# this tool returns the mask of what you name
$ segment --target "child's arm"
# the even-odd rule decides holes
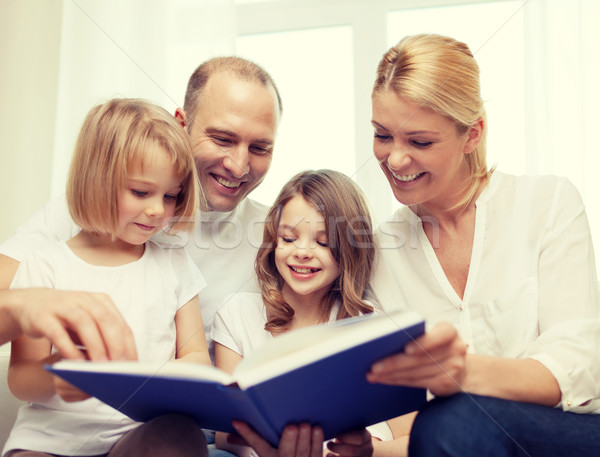
[[[55,392],[54,384],[52,375],[44,369],[44,364],[53,362],[58,360],[58,354],[51,355],[51,345],[48,339],[42,338],[35,339],[25,336],[21,336],[11,342],[11,354],[7,379],[8,385],[13,395],[19,399],[24,401],[37,402],[49,399]]]
[[[242,359],[241,355],[229,348],[215,341],[215,366],[231,374]],[[239,457],[251,455],[253,449],[248,446],[232,444],[228,441],[229,433],[221,432],[217,431],[215,435],[215,444],[217,448],[231,452]]]
[[[232,374],[235,368],[239,363],[243,359],[241,355],[229,348],[215,341],[215,366],[225,371],[230,374]]]
[[[188,362],[200,363],[210,365],[211,362],[207,347],[205,334],[198,296],[195,296],[177,311],[175,316],[176,334],[176,358]]]
[[[44,364],[51,364],[61,359],[59,352],[51,355],[51,344],[49,340],[42,338],[33,338],[22,336],[13,341],[11,347],[11,355],[7,379],[10,390],[15,397],[28,402],[39,402],[47,400],[55,394],[59,394],[66,402],[78,401],[90,398],[87,394],[58,377],[51,374],[44,369]]]

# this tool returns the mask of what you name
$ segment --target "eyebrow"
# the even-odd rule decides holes
[[[405,132],[403,133],[407,135],[424,134],[429,134],[440,135],[440,132],[433,130],[414,130],[412,131]],[[384,130],[389,133],[389,130],[385,127],[377,122],[373,120],[370,122],[375,126]]]
[[[215,127],[208,127],[204,129],[205,134],[218,134],[234,138],[238,138],[238,135],[233,131],[219,128]],[[258,143],[263,144],[269,146],[273,146],[274,142],[273,140],[260,138],[253,141],[252,140],[252,144]]]
[[[297,223],[297,224],[293,226],[288,224],[281,224],[278,226],[278,230],[292,230],[292,231],[297,229],[298,225],[299,225],[306,220],[302,219],[302,220]],[[327,230],[325,229],[321,229],[316,231],[316,235],[327,235]]]

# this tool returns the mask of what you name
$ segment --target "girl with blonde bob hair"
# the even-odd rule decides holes
[[[146,149],[151,145],[158,145],[167,153],[177,175],[181,177],[181,190],[178,194],[175,211],[176,220],[170,228],[191,230],[199,202],[196,172],[188,136],[172,115],[160,107],[139,99],[113,99],[90,110],[83,123],[75,148],[68,177],[66,195],[71,215],[75,223],[85,230],[93,233],[115,235],[118,225],[118,194],[125,187],[129,169],[143,164]]]
[[[404,205],[378,227],[375,237],[381,256],[370,284],[381,303],[393,303],[420,312],[428,322],[427,334],[406,346],[406,350],[376,363],[367,377],[371,382],[427,388],[436,396],[415,415],[404,418],[403,445],[396,447],[401,455],[510,457],[518,455],[589,456],[600,455],[600,301],[590,229],[581,197],[568,179],[554,176],[515,176],[487,169],[485,149],[486,121],[479,83],[479,68],[468,46],[451,38],[437,35],[407,36],[385,54],[379,64],[372,93],[374,152],[397,200]]]
[[[212,337],[215,342],[215,365],[231,373],[243,358],[279,334],[301,327],[326,323],[375,311],[376,302],[372,304],[369,284],[375,252],[369,208],[360,189],[348,176],[333,170],[302,171],[285,184],[267,215],[263,236],[263,243],[257,255],[255,267],[261,293],[238,293],[233,295],[217,313],[213,324]],[[331,451],[351,455],[369,455],[381,440],[391,440],[394,436],[386,421],[341,437],[329,446]],[[240,449],[231,449],[222,435],[217,433],[216,445],[245,456]]]
[[[171,223],[171,229],[190,228],[198,202],[196,172],[190,144],[183,129],[166,111],[145,101],[134,99],[116,99],[92,108],[85,120],[78,139],[68,178],[67,195],[69,210],[81,231],[69,240],[52,243],[37,250],[21,262],[13,282],[13,287],[40,287],[93,292],[109,296],[132,330],[137,358],[142,362],[168,363],[175,359],[210,364],[197,293],[206,285],[199,271],[184,249],[163,249],[149,238]],[[21,336],[12,343],[8,383],[13,395],[29,403],[22,407],[4,449],[7,456],[88,455],[105,455],[109,457],[140,456],[206,456],[208,452],[203,432],[192,419],[177,414],[156,418],[143,424],[137,423],[44,370],[44,365],[60,359],[48,339]]]

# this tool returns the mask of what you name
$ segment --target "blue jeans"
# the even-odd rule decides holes
[[[536,405],[468,394],[458,394],[450,397],[436,398],[424,406],[417,416],[412,429],[409,444],[409,457],[418,457],[458,456],[465,457],[475,456],[496,457],[522,456],[533,457],[573,457],[600,456],[600,415],[570,413],[558,409]]]

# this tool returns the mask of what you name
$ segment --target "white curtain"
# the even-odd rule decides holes
[[[69,161],[80,125],[87,112],[93,105],[113,97],[137,97],[150,100],[173,112],[183,101],[187,80],[198,64],[215,55],[233,53],[235,36],[235,15],[233,0],[204,0],[200,1],[180,0],[131,0],[120,2],[108,2],[100,0],[73,0],[64,2],[63,11],[59,78],[51,194],[57,195],[63,192]]]
[[[234,53],[237,34],[267,34],[279,31],[351,25],[354,44],[352,51],[355,93],[348,96],[355,101],[356,132],[333,132],[353,136],[357,164],[363,164],[370,153],[368,90],[374,70],[375,48],[384,50],[385,22],[389,12],[416,7],[413,0],[389,0],[375,3],[370,0],[350,0],[238,2],[231,0],[130,0],[119,2],[96,0],[66,0],[47,3],[34,0],[4,0],[0,4],[1,88],[2,92],[0,153],[5,197],[22,184],[35,198],[3,199],[3,223],[0,233],[4,239],[45,201],[63,192],[70,155],[83,118],[92,105],[115,96],[140,97],[156,102],[172,112],[182,103],[187,79],[198,63],[214,55]],[[514,120],[525,127],[515,140],[515,154],[525,155],[523,172],[535,174],[549,173],[568,176],[580,190],[586,204],[600,262],[600,204],[595,201],[600,192],[600,180],[595,176],[600,168],[599,149],[595,140],[600,120],[597,109],[600,104],[600,2],[596,0],[524,0],[516,6],[523,21],[524,65],[525,95],[514,109],[521,112]],[[388,214],[387,202],[378,183],[379,171],[357,178],[382,214]],[[417,5],[435,14],[445,14],[438,8],[464,2],[448,0],[423,0]],[[294,138],[308,134],[297,122],[280,131],[279,144],[290,142],[282,137],[286,128]],[[335,117],[335,109],[324,97],[318,110],[327,110]],[[314,71],[340,73],[324,67],[328,60],[321,58]],[[280,87],[297,85],[307,94],[301,83],[281,80]],[[480,15],[468,18],[474,27],[482,20]],[[501,135],[510,139],[513,131],[503,127]],[[506,58],[507,75],[515,55]],[[274,57],[282,61],[295,57],[284,54]],[[502,142],[502,154],[511,147]],[[306,49],[307,57],[319,50]],[[328,155],[340,148],[328,148]]]
[[[600,3],[596,0],[531,0],[525,5],[526,85],[525,94],[526,144],[527,172],[534,174],[552,174],[568,176],[580,191],[586,204],[596,250],[597,264],[600,256],[600,204],[597,199],[600,194],[600,180],[597,175],[600,168],[600,151],[596,137],[600,124],[600,87]]]

